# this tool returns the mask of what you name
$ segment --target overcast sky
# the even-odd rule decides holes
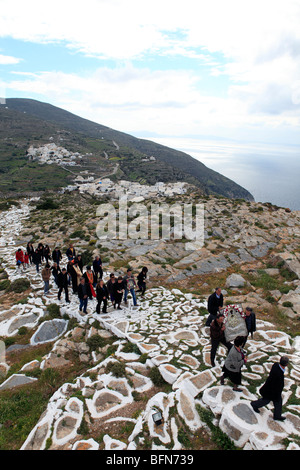
[[[287,145],[299,143],[300,75],[300,0],[105,0],[53,0],[46,2],[39,0],[0,0],[0,95],[7,97],[26,97],[45,101],[102,124],[137,136],[163,138],[193,137],[231,139],[248,143],[258,142]]]

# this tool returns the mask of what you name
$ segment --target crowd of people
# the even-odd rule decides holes
[[[73,294],[77,295],[79,300],[79,310],[82,315],[87,314],[88,300],[97,299],[96,313],[103,313],[107,313],[108,303],[112,304],[115,309],[122,309],[121,304],[123,300],[126,305],[129,292],[132,297],[134,306],[138,306],[136,293],[145,294],[148,268],[144,266],[139,273],[136,282],[132,269],[128,268],[125,276],[110,273],[108,281],[104,283],[101,256],[96,256],[92,264],[85,266],[85,272],[81,255],[77,253],[72,243],[66,251],[67,265],[61,268],[63,257],[61,251],[57,246],[51,253],[49,246],[39,243],[36,249],[28,242],[25,253],[20,247],[16,253],[16,262],[19,269],[26,270],[29,265],[34,265],[38,274],[42,267],[41,274],[44,284],[44,295],[49,293],[51,276],[58,288],[58,300],[60,300],[63,290],[66,302],[70,304],[69,293],[69,288],[72,288]],[[233,391],[243,391],[240,387],[242,378],[241,369],[247,361],[247,356],[244,348],[249,335],[253,338],[253,334],[256,330],[256,316],[251,307],[245,308],[245,323],[247,332],[247,336],[237,336],[232,343],[225,339],[225,317],[222,311],[224,300],[221,288],[217,287],[214,292],[208,297],[207,307],[209,314],[205,324],[210,329],[211,349],[210,354],[211,366],[215,367],[215,356],[220,343],[226,347],[228,353],[222,368],[221,383],[223,386],[227,377],[233,384]],[[273,364],[267,382],[260,388],[261,398],[251,402],[252,409],[258,414],[260,408],[273,401],[274,407],[274,419],[282,421],[286,418],[282,414],[282,393],[284,385],[284,372],[289,362],[289,358],[283,355],[278,363]]]
[[[58,289],[58,301],[64,293],[66,303],[70,303],[69,289],[72,289],[72,293],[78,296],[79,302],[79,310],[82,315],[87,314],[88,301],[94,298],[97,300],[96,313],[107,313],[107,309],[109,302],[117,309],[122,309],[121,304],[123,300],[126,306],[128,303],[128,294],[130,293],[132,297],[134,306],[138,306],[136,293],[140,293],[141,297],[145,296],[148,268],[143,266],[136,279],[131,268],[128,268],[125,276],[120,275],[110,274],[109,279],[105,284],[103,277],[102,261],[100,256],[95,256],[92,265],[88,265],[84,267],[82,256],[76,252],[72,243],[66,251],[66,265],[62,267],[63,257],[61,250],[56,246],[51,252],[50,245],[39,243],[35,249],[30,241],[24,251],[20,247],[16,252],[16,263],[19,270],[26,271],[30,266],[35,265],[36,273],[40,273],[44,283],[44,295],[48,295],[50,291],[50,281],[53,280]]]
[[[234,339],[233,343],[226,340],[225,333],[226,326],[224,321],[226,317],[222,311],[224,300],[221,288],[217,287],[214,293],[209,296],[207,304],[209,314],[205,325],[210,328],[211,348],[210,355],[211,365],[215,367],[215,358],[218,347],[221,342],[226,348],[228,353],[222,368],[221,385],[225,385],[225,379],[228,378],[233,384],[233,391],[241,392],[242,374],[241,372],[243,365],[247,363],[247,356],[244,348],[250,334],[253,340],[253,335],[256,330],[256,315],[251,307],[246,307],[245,312],[245,324],[247,333],[246,336],[238,336]],[[288,356],[282,356],[279,361],[273,364],[268,377],[264,385],[260,388],[261,398],[251,402],[251,406],[256,413],[260,413],[259,408],[266,406],[272,401],[274,406],[274,410],[273,414],[274,420],[283,421],[286,419],[282,414],[282,393],[284,386],[284,373],[289,361]]]

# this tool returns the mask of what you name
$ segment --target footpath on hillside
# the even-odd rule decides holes
[[[197,435],[200,429],[209,429],[202,410],[211,411],[215,426],[219,427],[239,449],[299,449],[300,419],[300,349],[299,338],[294,339],[287,334],[276,330],[273,324],[258,318],[255,336],[247,341],[248,362],[242,373],[242,393],[234,392],[229,382],[224,386],[220,385],[221,369],[228,350],[219,346],[215,367],[211,367],[209,330],[205,325],[207,305],[191,294],[163,287],[149,289],[139,307],[135,309],[131,302],[120,310],[109,309],[108,314],[96,314],[96,301],[89,302],[87,316],[80,315],[78,296],[71,295],[70,304],[57,300],[57,290],[54,286],[49,295],[44,297],[41,277],[32,266],[25,273],[15,268],[15,241],[22,229],[22,221],[29,215],[29,206],[25,203],[19,207],[2,213],[0,240],[0,258],[10,281],[26,278],[30,283],[31,291],[25,302],[16,304],[7,309],[2,305],[0,313],[0,337],[13,337],[22,326],[33,331],[29,344],[33,346],[49,342],[54,343],[51,352],[40,360],[27,364],[17,373],[10,375],[6,364],[1,364],[9,377],[0,384],[0,391],[24,384],[29,385],[39,379],[29,375],[31,370],[68,366],[68,352],[76,347],[80,360],[88,364],[88,370],[70,383],[65,383],[53,394],[45,411],[22,445],[21,449],[125,449],[180,450],[189,448],[187,429],[191,435]],[[286,422],[274,422],[272,404],[262,410],[259,415],[253,412],[249,402],[259,396],[258,391],[272,365],[283,354],[289,356],[290,362],[283,395]],[[112,354],[105,358],[96,350],[90,351],[86,344],[93,336],[115,337]],[[83,424],[91,429],[105,430],[100,442],[95,438],[83,439]],[[157,370],[169,387],[152,394],[157,378],[149,373]],[[59,305],[61,317],[44,321],[48,305]],[[131,430],[125,437],[118,438],[119,423]],[[162,425],[154,424],[153,415],[158,412],[162,414]],[[76,327],[69,330],[69,324],[76,319]],[[79,340],[84,331],[89,336]],[[140,402],[143,396],[143,407]]]

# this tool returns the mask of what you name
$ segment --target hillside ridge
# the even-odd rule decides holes
[[[38,127],[45,127],[47,122],[50,126],[49,130],[45,129],[49,139],[49,132],[55,133],[64,131],[63,137],[68,144],[88,153],[94,148],[94,158],[106,168],[112,158],[119,161],[120,172],[117,177],[129,180],[145,182],[152,184],[161,180],[167,182],[183,181],[196,185],[206,194],[214,194],[232,198],[243,198],[247,200],[253,200],[253,196],[245,189],[233,181],[217,172],[208,168],[202,163],[185,153],[144,139],[140,139],[97,123],[87,120],[55,106],[30,99],[8,98],[5,105],[0,106],[0,113],[10,121],[10,127],[14,127],[13,122],[13,116],[9,115],[8,111],[15,112],[16,119],[22,122],[16,126],[21,127],[26,119],[34,119],[33,129],[27,128],[27,133],[23,140],[22,147],[24,152],[24,141],[37,144],[39,140],[38,132],[36,128],[37,120],[41,120]],[[6,143],[9,137],[9,129],[6,125],[6,135],[2,137],[2,142]],[[75,133],[73,139],[65,134],[70,132]],[[154,161],[146,161],[145,157],[155,157]],[[46,143],[45,136],[42,143]],[[97,173],[101,177],[101,172]]]

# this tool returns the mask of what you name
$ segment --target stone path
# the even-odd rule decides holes
[[[45,449],[47,441],[50,437],[54,449],[98,449],[99,445],[94,439],[82,440],[78,430],[84,416],[106,423],[126,422],[135,425],[126,443],[106,434],[104,438],[105,449],[135,449],[144,442],[146,428],[152,443],[152,449],[183,449],[178,437],[178,424],[175,416],[180,416],[193,433],[203,425],[196,408],[198,404],[212,411],[220,428],[228,435],[237,446],[246,449],[285,449],[283,438],[288,439],[288,449],[299,449],[294,436],[300,436],[300,405],[294,403],[300,401],[300,346],[299,337],[294,340],[288,335],[275,329],[274,325],[258,318],[255,339],[247,341],[248,363],[242,372],[243,380],[243,393],[234,393],[230,384],[220,386],[221,367],[227,352],[222,346],[218,349],[215,367],[211,368],[209,356],[210,350],[209,330],[205,326],[206,317],[200,309],[206,306],[191,294],[185,294],[177,289],[169,290],[162,287],[149,290],[140,306],[134,309],[131,302],[121,310],[112,310],[107,314],[95,314],[95,301],[89,302],[88,313],[84,318],[79,314],[77,296],[71,296],[71,304],[57,301],[57,291],[54,287],[50,295],[43,297],[43,283],[32,266],[26,274],[33,288],[26,304],[13,306],[9,311],[0,310],[0,336],[11,336],[16,334],[21,325],[34,329],[44,315],[48,304],[57,303],[61,308],[61,313],[77,319],[80,324],[92,323],[97,319],[106,330],[119,338],[116,342],[117,350],[114,356],[99,362],[95,354],[90,369],[71,383],[67,383],[58,389],[51,398],[46,410],[23,444],[22,449]],[[250,401],[259,396],[258,391],[273,363],[283,354],[290,358],[290,365],[285,381],[283,400],[287,407],[286,422],[278,423],[273,420],[272,405],[262,409],[259,416],[252,411]],[[22,221],[28,214],[29,207],[25,206],[3,213],[0,225],[0,256],[6,260],[3,264],[11,281],[25,274],[16,271],[14,258],[16,247],[13,242],[21,231]],[[130,417],[125,413],[126,407],[134,403],[136,393],[145,393],[154,386],[147,372],[157,366],[161,375],[171,388],[169,393],[160,392],[150,398],[139,417]],[[52,352],[59,348],[66,339],[64,327],[50,324],[51,340],[55,342]],[[126,363],[126,377],[117,378],[104,370],[109,361]],[[162,426],[155,426],[152,416],[157,411],[161,411],[163,418]],[[128,341],[137,345],[136,353],[128,353],[123,350]],[[32,338],[32,344],[46,340],[38,329]],[[147,354],[147,360],[143,365],[139,360],[142,354]],[[12,378],[20,381],[21,371]],[[39,367],[45,367],[46,357]],[[3,382],[0,389],[8,386]]]

